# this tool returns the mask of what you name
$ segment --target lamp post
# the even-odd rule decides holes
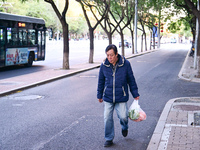
[[[139,1],[135,0],[135,14],[134,27],[134,48],[136,55],[138,53],[137,50],[137,6],[138,2]]]
[[[158,43],[157,48],[160,48],[160,22],[161,14],[161,10],[159,6],[159,20],[157,34],[158,32]]]
[[[199,30],[198,18],[196,18],[196,31],[195,44],[194,58],[194,69],[197,69],[197,42]],[[197,6],[197,10],[199,10],[199,0],[198,1]]]
[[[59,24],[58,18],[57,20],[57,42],[59,39],[59,28],[58,30],[59,26],[58,24]],[[56,2],[56,4],[58,9],[59,9],[59,5],[58,0]]]

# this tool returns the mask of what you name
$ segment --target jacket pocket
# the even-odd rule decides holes
[[[126,93],[124,89],[124,86],[122,86],[122,91],[123,89],[124,96],[126,96]]]

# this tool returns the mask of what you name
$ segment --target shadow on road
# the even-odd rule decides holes
[[[0,80],[3,79],[14,77],[18,76],[32,73],[44,70],[45,66],[39,65],[34,65],[31,67],[26,67],[22,65],[18,65],[20,66],[10,66],[2,68],[0,68]]]

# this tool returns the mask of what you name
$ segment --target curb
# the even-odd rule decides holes
[[[187,69],[186,66],[188,59],[190,51],[189,50],[184,61],[181,69],[178,75],[178,78],[183,80],[191,82],[200,83],[200,78],[196,78],[194,74],[193,73],[195,72],[191,73],[192,74],[194,75],[187,78],[188,77],[184,77],[183,72],[184,74],[184,69]],[[194,71],[196,70],[197,71],[195,68]]]
[[[150,50],[143,52],[135,54],[133,54],[124,58],[128,59],[142,55],[146,54],[160,50],[160,48],[158,48],[156,49]]]
[[[32,84],[25,85],[20,87],[14,88],[13,89],[2,92],[0,92],[0,97],[9,94],[16,92],[20,90],[24,90],[32,87],[44,84],[60,79],[74,75],[78,73],[80,73],[86,71],[91,70],[95,68],[97,68],[101,65],[98,64],[97,65],[90,67],[89,67],[82,69],[77,70],[66,74],[50,78],[49,78],[45,80],[40,81],[32,83]]]
[[[178,75],[178,78],[186,81],[191,81],[191,79],[183,77],[182,73],[183,74],[184,67],[185,69],[186,63],[190,52],[189,50],[184,61],[181,69]]]
[[[159,145],[161,142],[162,135],[164,130],[166,121],[172,105],[176,100],[186,98],[184,97],[178,97],[180,98],[175,98],[168,101],[165,106],[159,119],[154,131],[150,141],[148,145],[147,150],[158,150],[159,146]]]

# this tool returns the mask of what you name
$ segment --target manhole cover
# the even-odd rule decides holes
[[[190,105],[177,105],[172,107],[175,109],[188,111],[196,111],[200,110],[200,106]]]
[[[7,97],[8,99],[17,100],[34,100],[43,98],[45,96],[35,95],[22,95],[20,96],[13,96]]]

